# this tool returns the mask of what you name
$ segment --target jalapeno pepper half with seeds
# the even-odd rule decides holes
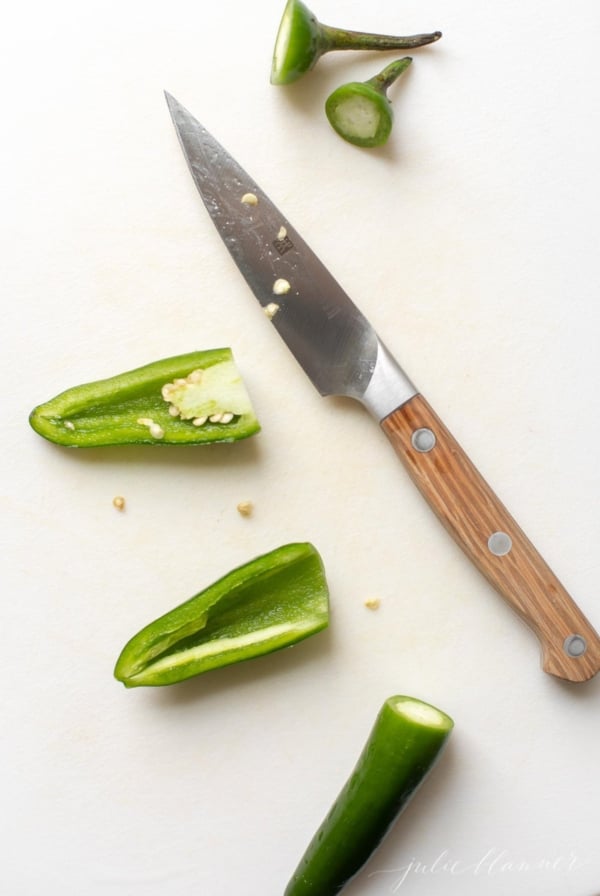
[[[217,668],[266,654],[294,644],[325,628],[329,621],[329,596],[322,560],[314,547],[307,543],[294,543],[284,545],[235,569],[198,594],[143,628],[123,648],[113,674],[128,687],[169,685]]]
[[[52,442],[71,447],[92,447],[130,444],[169,445],[198,444],[235,441],[252,435],[261,429],[246,389],[229,348],[193,352],[161,360],[112,377],[71,388],[33,410],[28,421],[36,432]]]

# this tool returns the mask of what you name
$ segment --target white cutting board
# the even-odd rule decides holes
[[[600,888],[597,830],[600,679],[572,687],[540,672],[538,642],[453,545],[412,486],[376,425],[350,402],[320,399],[254,303],[209,220],[186,169],[161,92],[166,88],[205,123],[268,192],[350,292],[596,626],[600,625],[598,206],[600,141],[597,65],[600,7],[590,0],[490,4],[319,0],[312,8],[329,25],[402,33],[442,29],[442,41],[414,54],[415,63],[391,92],[398,121],[388,147],[371,153],[345,144],[330,129],[322,111],[325,98],[340,83],[374,75],[382,57],[332,54],[305,80],[288,89],[269,86],[270,56],[283,2],[57,2],[13,5],[2,27],[3,278],[2,597],[2,891],[15,896],[198,896],[281,894],[306,845],[353,766],[382,701],[396,692],[421,697],[453,715],[457,726],[441,763],[347,896],[469,896],[593,896]],[[116,656],[135,631],[240,563],[291,540],[311,540],[323,555],[331,590],[331,629],[297,648],[167,689],[127,691],[111,677]],[[231,345],[262,421],[262,434],[242,444],[204,449],[63,450],[39,439],[26,424],[30,408],[68,387],[183,351]],[[255,502],[250,520],[235,512],[240,499]],[[111,506],[116,494],[126,496],[124,514]],[[370,595],[382,600],[375,613],[363,605]]]

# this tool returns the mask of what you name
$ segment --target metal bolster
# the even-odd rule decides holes
[[[393,411],[417,395],[418,391],[406,374],[380,340],[378,338],[376,361],[372,376],[366,389],[360,400],[372,415],[380,422]]]

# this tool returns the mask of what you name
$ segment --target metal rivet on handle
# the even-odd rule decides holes
[[[508,534],[500,531],[491,534],[488,540],[488,547],[491,553],[497,556],[503,556],[509,553],[512,547],[512,540]]]
[[[570,657],[580,657],[586,652],[587,646],[585,639],[579,635],[575,634],[566,638],[563,645],[564,650]]]
[[[420,428],[413,432],[411,439],[411,444],[415,450],[421,453],[426,453],[432,450],[436,443],[436,438],[434,432],[427,428]]]

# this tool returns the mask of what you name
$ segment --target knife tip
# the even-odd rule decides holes
[[[164,89],[164,94],[168,107],[170,111],[173,116],[177,113],[181,113],[186,111],[181,103],[168,91]]]

